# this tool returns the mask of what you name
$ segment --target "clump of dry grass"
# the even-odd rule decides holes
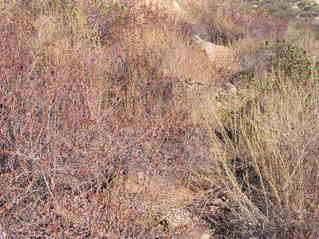
[[[280,93],[274,91],[265,98],[266,108],[262,110],[257,104],[239,114],[233,114],[233,123],[228,129],[228,135],[225,131],[223,139],[227,153],[224,157],[220,157],[224,170],[221,176],[227,186],[230,197],[230,207],[216,215],[208,215],[208,220],[215,224],[221,234],[226,234],[232,238],[239,238],[253,236],[260,238],[267,238],[271,237],[278,238],[290,237],[305,238],[315,238],[317,234],[316,221],[318,198],[318,184],[316,154],[318,131],[316,120],[317,90],[317,84],[310,86],[297,86],[291,82],[282,81]],[[220,150],[215,152],[220,156]],[[219,218],[221,214],[225,218]],[[233,223],[228,222],[233,219]],[[316,80],[317,78],[307,80]]]

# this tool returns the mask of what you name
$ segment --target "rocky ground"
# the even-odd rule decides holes
[[[314,0],[307,0],[309,1],[301,0],[243,0],[249,5],[247,5],[250,9],[254,9],[263,8],[270,12],[271,14],[285,19],[292,20],[301,20],[312,21],[315,23],[319,23],[319,2]]]

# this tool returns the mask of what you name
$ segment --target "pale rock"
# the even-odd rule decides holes
[[[188,228],[187,232],[183,238],[188,238],[197,239],[208,238],[203,236],[208,229],[202,225],[198,224],[199,219],[186,209],[186,206],[190,204],[195,198],[196,194],[183,186],[177,185],[171,182],[165,177],[158,175],[147,175],[145,172],[137,171],[128,174],[125,186],[126,192],[134,194],[140,194],[142,199],[140,206],[146,209],[147,212],[151,215],[155,215],[160,218],[161,221],[165,221],[170,229],[177,230],[181,228]]]
[[[199,47],[204,50],[204,51],[211,61],[213,61],[216,65],[216,67],[221,68],[229,68],[227,67],[234,68],[234,65],[235,67],[237,56],[236,51],[228,47],[217,45],[207,41],[201,39],[198,35],[194,35],[193,39],[196,44],[198,44]]]

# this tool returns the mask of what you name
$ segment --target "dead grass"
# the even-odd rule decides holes
[[[299,79],[307,84],[290,84],[274,74],[256,80],[255,85],[261,85],[266,79],[279,81],[277,89],[260,92],[258,87],[252,89],[256,103],[246,110],[245,88],[223,100],[217,100],[220,89],[215,86],[227,79],[229,72],[209,61],[204,53],[181,33],[184,22],[209,24],[227,33],[231,40],[228,46],[243,52],[260,47],[260,38],[249,29],[257,19],[262,31],[274,30],[274,35],[265,34],[267,38],[276,39],[284,30],[287,23],[274,19],[274,25],[265,23],[269,20],[245,13],[234,13],[235,2],[219,1],[176,1],[175,8],[170,8],[171,1],[114,1],[107,4],[98,0],[89,5],[84,1],[57,1],[1,2],[0,13],[0,189],[0,230],[4,230],[8,238],[174,238],[186,238],[187,233],[195,235],[203,226],[211,228],[217,238],[318,238],[318,150],[318,75],[314,72],[310,79]],[[169,201],[172,208],[183,208],[204,224],[192,231],[190,227],[176,228],[165,225],[165,206]],[[309,52],[316,47],[316,41],[309,31],[309,38],[301,38],[297,30],[286,34]],[[133,173],[140,172],[152,182],[140,185],[134,181],[141,179]],[[267,110],[261,110],[257,100],[262,96]],[[147,205],[159,205],[154,212]]]

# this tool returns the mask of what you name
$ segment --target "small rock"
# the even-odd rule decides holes
[[[194,42],[197,43],[200,48],[204,50],[207,56],[215,63],[218,68],[234,68],[236,61],[237,55],[236,51],[235,51],[230,48],[223,46],[217,45],[202,39],[197,35],[196,34],[193,38]]]
[[[204,233],[201,237],[200,239],[210,239],[210,234],[206,233]]]
[[[225,45],[228,44],[234,40],[238,40],[241,36],[229,36],[225,33],[213,27],[206,24],[186,24],[184,27],[184,33],[188,36],[192,38],[196,35],[200,37],[202,40],[216,44],[221,44]]]
[[[179,209],[174,209],[169,212],[166,216],[165,219],[170,227],[173,228],[181,227],[183,226],[190,225],[192,222],[192,217],[191,213],[181,208],[177,208]]]

